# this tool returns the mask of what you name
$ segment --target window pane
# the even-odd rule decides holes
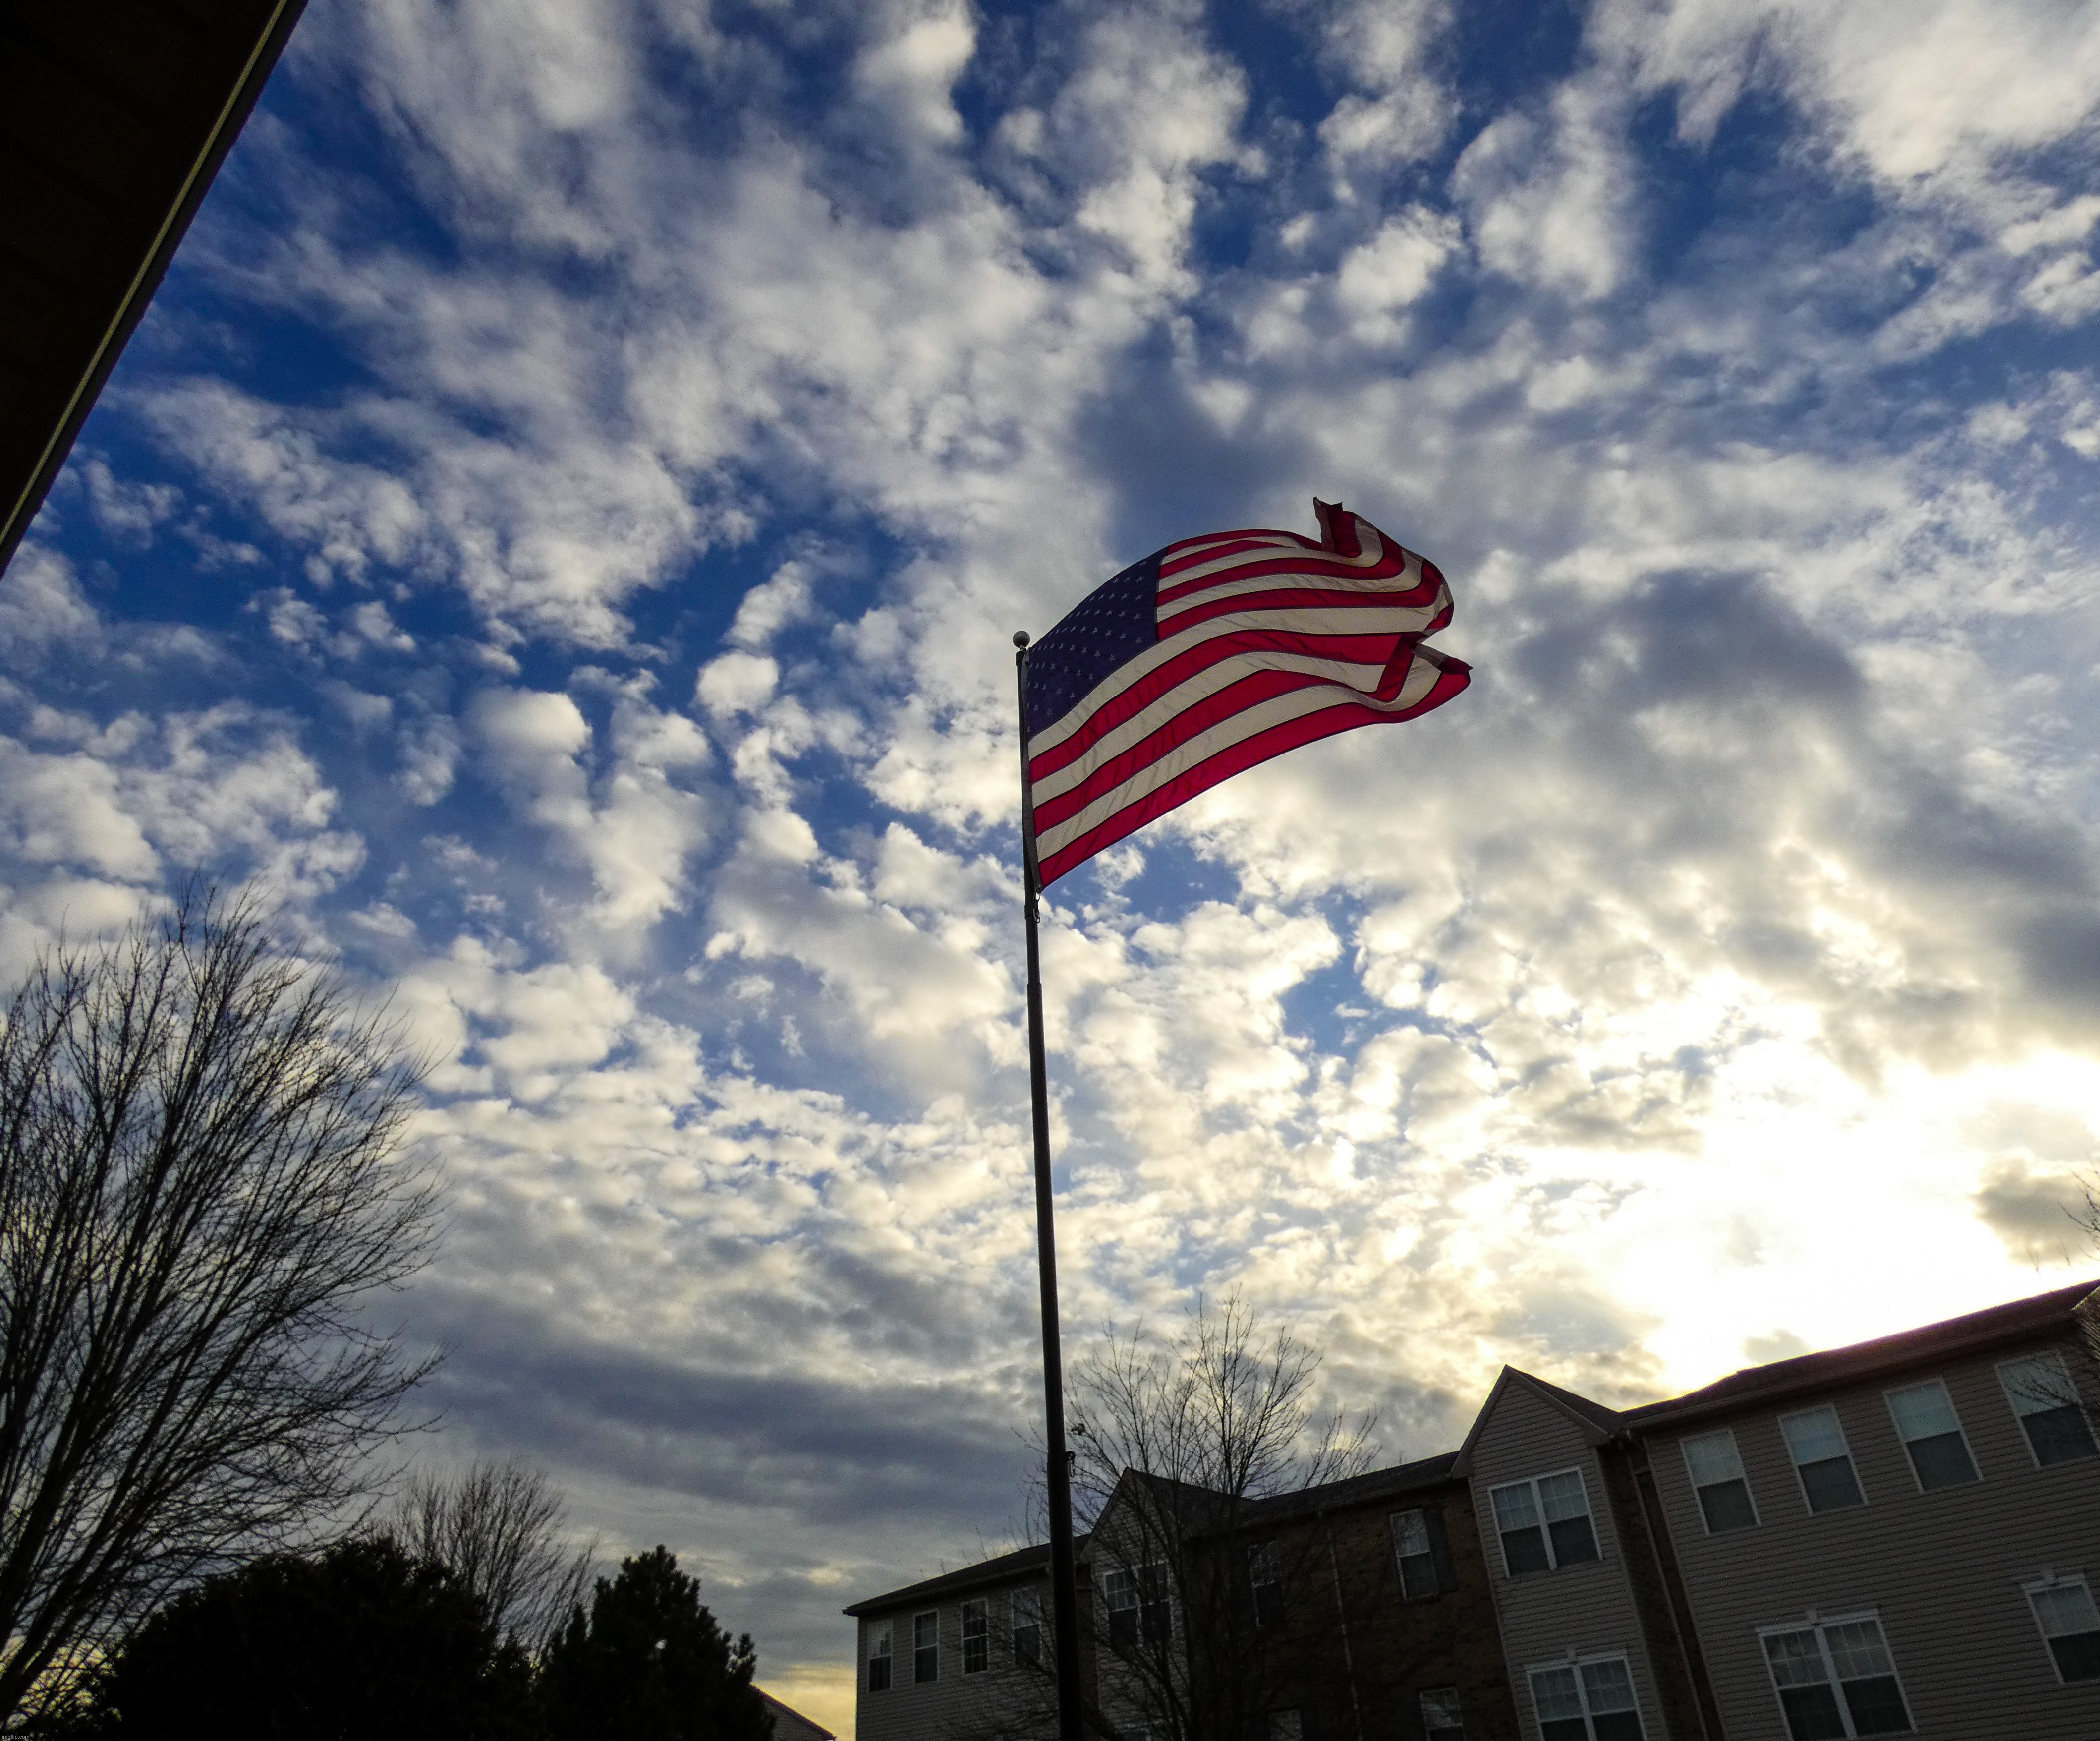
[[[1247,1550],[1251,1581],[1257,1585],[1273,1584],[1278,1580],[1278,1560],[1276,1545],[1273,1541],[1251,1544]]]
[[[961,1608],[962,1634],[964,1637],[986,1635],[988,1630],[987,1605],[983,1600],[973,1600],[964,1602]]]
[[[1544,1513],[1549,1522],[1589,1515],[1589,1510],[1585,1488],[1579,1472],[1570,1471],[1541,1478],[1537,1483]]]
[[[1401,1557],[1399,1561],[1403,1595],[1410,1599],[1436,1595],[1439,1591],[1433,1555],[1427,1552]]]
[[[915,1615],[914,1622],[915,1646],[922,1647],[936,1643],[938,1640],[938,1611]]]
[[[1826,1682],[1829,1677],[1818,1640],[1812,1629],[1765,1636],[1762,1642],[1773,1680],[1781,1688],[1804,1686]]]
[[[1627,1664],[1622,1658],[1583,1664],[1581,1672],[1583,1688],[1591,1714],[1634,1710],[1635,1701]]]
[[[1745,1478],[1739,1453],[1732,1432],[1725,1429],[1684,1440],[1683,1449],[1692,1482],[1698,1486]]]
[[[1830,1625],[1824,1629],[1831,1663],[1841,1682],[1866,1676],[1891,1675],[1893,1669],[1878,1620],[1870,1619]]]
[[[1637,1712],[1628,1712],[1604,1715],[1593,1718],[1592,1731],[1596,1741],[1644,1741]]]
[[[1932,1437],[1959,1431],[1959,1422],[1943,1382],[1935,1380],[1888,1393],[1888,1401],[1900,1435],[1907,1440]]]
[[[1842,1741],[1846,1732],[1833,1689],[1826,1686],[1782,1690],[1780,1697],[1792,1741]]]
[[[1847,1447],[1833,1409],[1828,1407],[1781,1418],[1781,1428],[1796,1463],[1807,1464],[1847,1455]]]
[[[1554,1560],[1556,1565],[1565,1566],[1598,1560],[1600,1555],[1590,1518],[1586,1513],[1568,1520],[1554,1522],[1550,1527]]]
[[[2071,1633],[2100,1630],[2100,1618],[2088,1587],[2082,1584],[2066,1584],[2030,1592],[2031,1599],[2045,1636],[2053,1637]]]
[[[868,1690],[872,1692],[885,1691],[890,1688],[891,1658],[886,1655],[871,1658],[868,1664]]]
[[[2054,1354],[2043,1354],[2005,1363],[1999,1368],[2001,1382],[2016,1413],[2024,1416],[2076,1405],[2077,1395],[2061,1359]]]
[[[1822,1461],[1802,1464],[1799,1470],[1811,1512],[1819,1513],[1861,1505],[1864,1501],[1849,1456],[1842,1456]]]
[[[1303,1734],[1303,1724],[1300,1712],[1294,1709],[1269,1713],[1267,1726],[1268,1741],[1300,1741]]]
[[[1428,1554],[1431,1550],[1430,1539],[1424,1513],[1418,1510],[1393,1515],[1391,1522],[1396,1551],[1403,1558],[1416,1554]]]
[[[1580,1720],[1583,1712],[1574,1668],[1555,1668],[1535,1671],[1530,1676],[1534,1701],[1542,1723],[1573,1717]]]
[[[1535,1525],[1538,1519],[1529,1482],[1493,1489],[1491,1496],[1498,1529],[1507,1531]]]
[[[1440,1689],[1423,1692],[1420,1696],[1422,1717],[1425,1727],[1432,1730],[1439,1729],[1457,1730],[1462,1724],[1460,1695],[1456,1689]]]
[[[2062,1677],[2067,1681],[2100,1678],[2100,1631],[2051,1637],[2049,1644]]]
[[[2074,1404],[2028,1413],[2021,1417],[2037,1463],[2044,1466],[2089,1458],[2096,1453],[2092,1434],[2082,1409]]]
[[[1897,1681],[1893,1676],[1842,1682],[1842,1690],[1855,1734],[1862,1736],[1907,1732],[1912,1726]]]
[[[1584,1719],[1578,1716],[1573,1718],[1541,1721],[1542,1741],[1590,1741],[1590,1732]]]
[[[1754,1527],[1758,1521],[1745,1481],[1739,1478],[1699,1487],[1698,1496],[1707,1529],[1713,1533]]]
[[[1979,1478],[1962,1436],[1957,1432],[1910,1440],[1906,1445],[1921,1488],[1927,1491],[1977,1481]]]
[[[1512,1575],[1549,1570],[1552,1565],[1547,1556],[1543,1532],[1535,1527],[1503,1531],[1501,1537],[1507,1571]]]

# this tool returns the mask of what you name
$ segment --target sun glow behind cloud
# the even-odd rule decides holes
[[[448,1343],[448,1442],[546,1459],[617,1541],[696,1554],[721,1611],[782,1668],[842,1655],[841,1600],[971,1553],[1012,1522],[1034,1376],[1008,640],[1166,539],[1226,523],[1309,527],[1311,496],[1340,497],[1451,574],[1474,690],[1414,726],[1329,741],[1233,782],[1058,886],[1048,952],[1070,1322],[1154,1313],[1235,1284],[1326,1342],[1336,1385],[1383,1404],[1395,1452],[1448,1446],[1500,1360],[1621,1400],[2050,1285],[2087,1258],[2071,1228],[2100,1067],[2092,467],[2100,458],[2090,9],[1946,0],[1888,28],[1868,9],[1605,0],[1586,13],[1458,5],[704,7],[616,0],[318,1],[0,597],[0,950],[14,969],[57,929],[112,926],[196,865],[270,879],[302,935],[391,995],[439,1062],[427,1128],[458,1193],[452,1245],[410,1305],[418,1332]]]

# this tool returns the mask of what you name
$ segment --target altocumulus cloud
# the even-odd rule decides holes
[[[839,1692],[845,1597],[973,1553],[1014,1523],[1034,1359],[1015,906],[1010,629],[1042,628],[1118,565],[1215,524],[1309,524],[1310,496],[1342,497],[1452,574],[1474,691],[1406,731],[1338,738],[1231,783],[1060,886],[1047,944],[1072,1322],[1160,1313],[1233,1284],[1326,1341],[1336,1385],[1383,1403],[1393,1451],[1441,1447],[1502,1359],[1620,1399],[2041,1287],[2064,1271],[2100,1072],[2092,467],[2100,461],[2094,113],[2100,24],[2089,7],[1959,0],[1890,7],[1600,0],[1511,33],[1484,4],[735,6],[629,0],[318,0],[0,597],[0,957],[117,923],[196,866],[269,881],[305,941],[389,994],[436,1065],[423,1129],[455,1191],[451,1246],[405,1310],[446,1346],[444,1454],[519,1450],[550,1463],[615,1543],[679,1547],[788,1686]]]

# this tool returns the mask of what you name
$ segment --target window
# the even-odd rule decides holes
[[[1492,1489],[1491,1496],[1507,1569],[1511,1576],[1600,1558],[1582,1475],[1573,1469]]]
[[[1979,1477],[1944,1382],[1936,1379],[1888,1391],[1886,1399],[1899,1434],[1904,1443],[1921,1491],[1975,1482]]]
[[[1794,1461],[1809,1511],[1815,1513],[1864,1504],[1846,1440],[1833,1408],[1826,1407],[1782,1417],[1780,1424]]]
[[[914,1684],[927,1684],[938,1681],[939,1651],[938,1635],[938,1611],[918,1614],[914,1619]]]
[[[2060,1354],[2048,1352],[2002,1363],[1997,1369],[2007,1397],[2024,1430],[2036,1465],[2042,1467],[2094,1456],[2096,1448],[2091,1429]]]
[[[1626,1661],[1621,1655],[1532,1670],[1529,1677],[1543,1741],[1643,1741],[1643,1734]]]
[[[964,1602],[961,1606],[961,1672],[965,1675],[985,1672],[990,1668],[990,1642],[987,1603],[982,1599]]]
[[[1247,1553],[1254,1621],[1258,1627],[1270,1628],[1281,1624],[1283,1613],[1283,1588],[1277,1547],[1273,1541],[1250,1544]]]
[[[1877,1618],[1867,1615],[1765,1631],[1761,1636],[1770,1672],[1793,1741],[1838,1741],[1842,1738],[1907,1732],[1912,1726]]]
[[[869,1692],[888,1691],[891,1684],[892,1653],[892,1630],[890,1625],[886,1623],[871,1632],[867,1664],[867,1683]]]
[[[1440,1589],[1436,1558],[1426,1513],[1420,1509],[1392,1515],[1390,1522],[1404,1597],[1410,1599],[1436,1595]]]
[[[1757,1526],[1758,1521],[1732,1431],[1725,1429],[1687,1438],[1682,1443],[1685,1460],[1708,1533],[1715,1534]]]
[[[1043,1590],[1039,1586],[1015,1590],[1010,1597],[1010,1622],[1014,1659],[1017,1664],[1039,1664],[1042,1660],[1043,1637]]]
[[[1268,1713],[1266,1727],[1268,1741],[1303,1741],[1304,1726],[1301,1712],[1296,1709],[1287,1709]]]
[[[1464,1734],[1460,1696],[1457,1689],[1447,1688],[1426,1690],[1420,1695],[1421,1717],[1427,1741],[1463,1741]]]
[[[1165,1643],[1172,1633],[1165,1566],[1156,1563],[1131,1570],[1119,1568],[1110,1570],[1104,1577],[1104,1592],[1109,1617],[1110,1648],[1118,1650],[1134,1649],[1141,1639],[1147,1646]]]
[[[2100,1615],[2083,1577],[2051,1578],[2027,1587],[2026,1593],[2061,1680],[2065,1682],[2100,1678]]]

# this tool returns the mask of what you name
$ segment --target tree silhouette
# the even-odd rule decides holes
[[[193,893],[171,917],[98,948],[59,948],[39,960],[0,1023],[0,1723],[39,1697],[64,1696],[71,1667],[95,1659],[174,1589],[259,1553],[286,1549],[369,1486],[379,1468],[368,1454],[429,1364],[408,1357],[365,1316],[373,1298],[412,1276],[431,1251],[433,1199],[426,1178],[393,1156],[415,1101],[416,1077],[385,1023],[355,1016],[338,981],[271,944],[253,905]]]
[[[502,1642],[484,1605],[443,1566],[414,1558],[389,1536],[350,1539],[312,1555],[270,1555],[239,1571],[210,1578],[168,1602],[132,1635],[95,1681],[90,1715],[72,1730],[84,1736],[145,1737],[163,1741],[224,1741],[235,1737],[302,1741],[532,1741],[539,1734],[529,1662],[514,1644]]]
[[[624,1559],[615,1580],[597,1580],[589,1615],[579,1605],[547,1651],[541,1666],[542,1703],[553,1741],[770,1741],[773,1720],[751,1683],[757,1654],[748,1633],[732,1643],[699,1598],[699,1580],[678,1571],[676,1556],[660,1545],[649,1553]]]

